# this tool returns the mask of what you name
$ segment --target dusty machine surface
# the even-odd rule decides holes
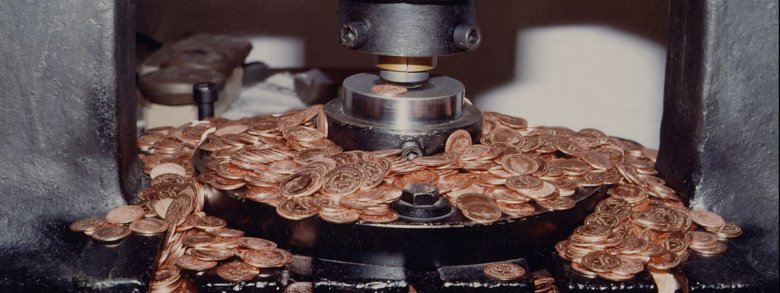
[[[531,126],[522,118],[478,110],[464,97],[468,86],[451,77],[430,75],[438,57],[477,49],[483,38],[475,17],[474,0],[426,0],[396,1],[339,0],[339,41],[342,46],[374,56],[377,70],[346,77],[341,94],[327,104],[276,115],[233,120],[212,118],[179,126],[154,128],[136,135],[132,51],[133,1],[101,1],[64,6],[52,4],[0,3],[0,54],[7,65],[0,79],[3,102],[0,148],[1,223],[6,227],[0,238],[0,292],[558,292],[622,291],[641,292],[753,292],[777,290],[778,156],[778,8],[776,2],[674,1],[670,4],[671,25],[661,149],[657,157],[640,145],[590,129],[576,131],[558,127]],[[200,98],[216,98],[215,85],[197,83],[193,88]],[[62,22],[78,29],[61,31]]]

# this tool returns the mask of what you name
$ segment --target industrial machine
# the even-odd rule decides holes
[[[7,232],[0,236],[0,292],[97,291],[126,292],[148,290],[164,237],[134,237],[106,246],[67,231],[69,222],[132,200],[146,180],[137,159],[134,92],[133,35],[134,1],[101,0],[71,5],[0,3],[0,52],[6,65],[0,77],[0,91],[3,95],[0,155],[1,218]],[[675,273],[688,281],[680,284],[682,291],[719,290],[771,291],[777,287],[777,140],[777,4],[771,1],[735,2],[711,0],[670,2],[670,36],[662,140],[657,166],[661,175],[685,200],[729,216],[745,228],[744,238],[729,243],[730,253],[718,258],[693,257]],[[251,233],[271,238],[298,255],[287,270],[275,271],[270,281],[245,284],[227,283],[209,274],[193,276],[194,286],[205,292],[211,290],[281,291],[289,278],[318,281],[318,290],[408,292],[410,283],[423,292],[533,292],[531,277],[500,282],[481,276],[481,263],[500,261],[551,272],[561,290],[574,291],[619,290],[656,291],[656,282],[646,275],[620,282],[579,277],[556,257],[550,243],[563,238],[588,215],[605,191],[598,188],[582,189],[572,197],[578,202],[572,210],[543,212],[520,220],[504,219],[482,225],[467,224],[457,212],[426,213],[407,200],[406,217],[390,223],[358,223],[348,226],[331,225],[314,218],[293,222],[279,218],[272,208],[242,201],[240,193],[221,192],[210,197],[204,209]],[[346,150],[401,149],[405,160],[441,153],[448,137],[457,130],[466,130],[475,141],[480,141],[483,114],[464,97],[466,85],[450,77],[430,75],[438,57],[477,49],[482,37],[475,18],[475,2],[466,0],[423,0],[401,1],[340,0],[338,42],[349,48],[374,55],[378,73],[360,73],[343,80],[343,93],[324,107],[329,123],[328,138]],[[73,25],[62,31],[62,23]]]

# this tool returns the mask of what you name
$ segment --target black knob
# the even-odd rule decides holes
[[[193,99],[196,104],[198,108],[198,120],[204,120],[214,116],[214,104],[218,101],[219,97],[219,90],[216,84],[212,82],[200,82],[193,84]]]
[[[446,217],[450,215],[452,211],[452,207],[447,199],[439,195],[439,191],[435,186],[428,184],[409,184],[404,189],[400,200],[392,204],[393,209],[397,211],[401,217],[412,220],[419,221],[432,221]]]

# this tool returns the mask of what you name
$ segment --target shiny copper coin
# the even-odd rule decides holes
[[[592,271],[597,272],[608,272],[614,270],[620,266],[621,261],[618,257],[602,252],[593,252],[589,253],[582,257],[582,265]]]
[[[621,274],[614,272],[598,272],[597,274],[598,276],[608,280],[618,282],[627,281],[633,279],[634,275],[627,275]]]
[[[578,261],[573,261],[571,264],[572,269],[579,274],[588,278],[594,278],[598,276],[598,274],[597,273],[592,271],[584,266]]]
[[[727,246],[723,243],[718,241],[719,242],[717,242],[710,246],[700,247],[691,246],[690,248],[696,252],[703,255],[715,255],[720,254],[726,251],[727,250]]]
[[[537,204],[545,208],[552,210],[565,210],[573,208],[575,206],[575,202],[573,199],[566,197],[554,197],[550,199],[540,200],[535,201]]]
[[[614,272],[623,275],[634,275],[644,271],[644,264],[638,260],[626,257],[619,257],[621,262],[619,266],[614,269]]]
[[[213,261],[217,261],[224,260],[230,258],[234,256],[234,252],[230,250],[226,249],[210,248],[194,248],[189,251],[189,255],[197,258],[202,260]]]
[[[698,231],[694,231],[689,233],[691,236],[691,242],[690,244],[691,248],[700,247],[708,247],[714,245],[718,242],[717,237],[710,233]]]
[[[134,221],[129,225],[130,230],[137,234],[142,235],[154,235],[159,234],[167,230],[167,222],[159,219],[151,218],[147,218]]]
[[[220,218],[215,217],[205,215],[207,216],[196,216],[188,218],[188,222],[196,228],[207,230],[218,229],[225,227],[228,223],[226,221]]]
[[[130,235],[131,231],[129,228],[123,225],[111,224],[107,224],[100,227],[96,228],[91,236],[96,240],[107,242],[117,241],[126,237]]]
[[[502,158],[501,163],[502,167],[509,172],[518,175],[527,175],[535,173],[539,170],[540,166],[538,160],[531,156],[521,153],[516,154],[508,155]]]
[[[192,234],[182,237],[182,244],[188,247],[200,247],[207,246],[214,242],[216,238],[209,234],[202,233],[198,234]]]
[[[514,176],[507,179],[506,183],[506,187],[519,192],[522,194],[525,191],[533,191],[540,190],[543,186],[545,181],[542,180],[534,176],[526,175],[521,175],[519,176]],[[555,188],[554,184],[552,187]]]
[[[187,170],[182,166],[178,164],[174,163],[162,163],[155,166],[150,172],[150,177],[153,179],[163,174],[170,174],[168,173],[175,174],[181,176],[187,176]]]
[[[451,134],[448,138],[445,144],[445,152],[452,153],[461,153],[465,151],[468,147],[472,145],[472,139],[469,133],[465,130],[457,130]]]
[[[587,151],[583,153],[582,152],[581,156],[584,161],[594,168],[598,169],[603,170],[611,169],[613,167],[613,163],[611,159],[607,156],[597,151]]]
[[[294,282],[296,283],[289,284],[285,289],[284,293],[309,293],[313,292],[313,284],[309,282]]]
[[[519,265],[512,263],[492,263],[487,265],[483,269],[483,273],[488,277],[493,279],[505,281],[512,280],[520,279],[525,275],[526,271],[524,268]]]
[[[106,220],[99,218],[88,218],[86,219],[82,219],[72,223],[69,227],[70,230],[76,232],[84,232],[88,231],[93,232],[95,229],[108,223]]]
[[[296,197],[307,196],[313,194],[319,190],[323,183],[323,178],[322,173],[313,168],[304,168],[283,179],[279,184],[279,191],[283,194],[290,197]]]
[[[515,130],[510,128],[504,127],[497,127],[491,132],[490,136],[490,140],[495,144],[505,144],[510,146],[521,145],[524,143],[524,139],[522,135],[521,135]]]
[[[364,182],[363,174],[358,165],[348,164],[336,168],[332,170],[325,176],[322,191],[327,194],[334,195],[342,195],[351,193],[357,191]]]
[[[242,260],[248,264],[258,268],[273,268],[280,267],[284,266],[287,262],[287,258],[285,254],[279,249],[266,249],[262,250],[251,250],[246,252],[241,255]]]
[[[244,282],[249,281],[255,278],[261,272],[256,268],[241,261],[234,261],[232,262],[226,263],[219,266],[216,271],[219,276],[228,281],[239,282]]]
[[[646,199],[647,195],[639,186],[635,185],[623,184],[619,184],[609,189],[609,194],[615,197],[623,200],[630,203],[637,203]]]
[[[392,96],[401,95],[407,92],[408,91],[406,87],[398,85],[390,84],[378,84],[380,85],[375,85],[371,87],[371,91],[374,93],[381,95],[385,95]]]
[[[298,220],[310,217],[318,214],[320,209],[315,203],[314,199],[310,197],[304,197],[300,198],[293,198],[285,201],[279,204],[276,208],[277,213],[281,216],[288,219],[293,220]]]
[[[485,196],[479,194],[475,194],[466,194],[459,196],[457,202],[458,206],[465,217],[477,223],[489,223],[494,222],[500,219],[502,212],[496,205],[493,200]]]
[[[217,237],[230,238],[236,238],[244,236],[245,232],[241,230],[226,228],[218,228],[220,229],[207,230],[208,233]]]
[[[689,213],[690,219],[700,225],[704,227],[716,228],[724,226],[726,224],[722,217],[714,213],[708,211],[698,210],[694,210]]]
[[[238,244],[243,247],[250,249],[257,250],[272,249],[277,247],[277,244],[271,241],[264,239],[253,237],[239,237],[238,240]]]
[[[647,265],[649,267],[655,269],[663,270],[667,270],[675,267],[679,265],[682,261],[678,255],[671,252],[667,251],[659,256],[652,257],[650,261]]]
[[[320,211],[319,216],[321,220],[328,222],[338,224],[353,223],[360,219],[360,214],[354,210],[346,209],[337,209],[333,210],[325,211]]]
[[[210,269],[217,265],[217,261],[204,260],[188,255],[184,255],[176,259],[175,264],[181,268],[194,271],[202,271]]]
[[[124,224],[132,222],[139,219],[143,218],[145,213],[144,209],[140,206],[132,205],[126,205],[115,208],[108,212],[106,216],[106,220],[110,223],[119,224]]]
[[[360,219],[364,221],[375,223],[386,223],[391,222],[396,220],[400,217],[399,216],[395,211],[390,210],[386,212],[378,214],[360,214]]]
[[[742,233],[742,228],[737,225],[733,223],[726,223],[724,226],[715,228],[704,228],[709,232],[714,234],[720,238],[734,238],[740,236]]]

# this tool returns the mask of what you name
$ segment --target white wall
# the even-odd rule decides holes
[[[483,30],[483,45],[479,50],[466,54],[440,58],[437,73],[449,75],[459,79],[467,86],[467,95],[481,108],[524,117],[534,124],[559,125],[576,129],[588,127],[599,128],[610,134],[632,139],[657,149],[662,101],[668,2],[661,0],[627,1],[617,0],[589,0],[577,1],[555,0],[477,0],[479,24]],[[162,41],[172,40],[195,32],[223,33],[246,36],[254,41],[255,47],[249,59],[264,61],[274,67],[361,67],[371,70],[371,57],[339,47],[337,43],[336,0],[140,0],[138,8],[138,30]]]

